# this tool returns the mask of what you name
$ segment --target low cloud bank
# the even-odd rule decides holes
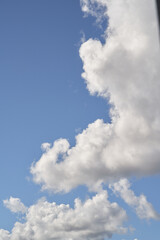
[[[7,231],[0,229],[0,239],[3,240],[46,240],[52,239],[65,240],[81,240],[88,239],[101,240],[105,238],[111,238],[114,233],[122,234],[126,233],[127,229],[123,227],[123,223],[127,220],[126,212],[115,203],[109,202],[107,192],[103,191],[94,196],[92,199],[88,199],[83,204],[80,199],[76,199],[73,210],[69,205],[63,205],[65,204],[58,205],[54,202],[50,203],[43,199],[39,200],[36,204],[29,207],[26,214],[25,223],[16,222],[13,228],[11,234]]]

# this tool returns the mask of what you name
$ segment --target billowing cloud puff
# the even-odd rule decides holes
[[[15,198],[11,197],[9,199],[3,200],[3,202],[6,208],[8,208],[11,212],[16,213],[22,213],[22,214],[26,213],[27,209],[27,207],[23,204],[19,198]]]
[[[4,205],[13,212],[25,213],[25,222],[16,222],[11,233],[0,228],[0,240],[49,240],[53,239],[60,240],[101,240],[112,237],[113,233],[126,233],[126,229],[123,224],[127,217],[125,211],[119,207],[117,203],[108,202],[106,191],[100,190],[101,183],[109,182],[124,177],[150,175],[160,172],[160,124],[160,110],[159,106],[160,98],[160,84],[159,79],[160,67],[157,19],[154,1],[148,0],[81,0],[82,9],[86,14],[90,14],[96,17],[99,23],[104,17],[108,22],[108,26],[104,33],[105,37],[105,44],[96,39],[90,39],[82,44],[79,52],[83,63],[83,72],[82,76],[85,80],[89,94],[97,95],[107,99],[111,107],[110,116],[112,122],[106,123],[101,118],[92,123],[81,133],[76,136],[76,144],[71,148],[67,139],[58,139],[53,144],[47,143],[42,143],[43,154],[37,162],[32,164],[31,169],[34,182],[42,185],[42,189],[58,192],[62,191],[67,192],[79,185],[85,184],[91,189],[98,190],[98,194],[84,202],[76,198],[74,208],[67,205],[47,202],[44,198],[28,208],[17,198],[4,199]],[[123,179],[112,185],[112,189],[117,193],[130,205],[135,208],[137,214],[140,218],[151,219],[159,219],[159,216],[144,195],[136,196],[130,188],[129,182]]]
[[[136,196],[132,190],[130,190],[130,184],[128,180],[126,179],[121,179],[120,181],[110,185],[110,187],[114,192],[115,193],[120,195],[120,196],[126,203],[134,208],[139,218],[144,219],[151,219],[160,220],[160,214],[157,213],[154,209],[151,203],[149,203],[144,195],[142,194],[138,197]]]
[[[61,204],[57,206],[55,202],[51,203],[48,202],[44,199],[39,200],[38,203],[30,207],[26,215],[26,222],[24,223],[16,222],[14,227],[10,235],[6,235],[9,233],[3,229],[1,236],[1,240],[26,240],[30,239],[35,240],[48,240],[52,239],[65,240],[79,240],[88,239],[101,240],[107,237],[111,237],[115,233],[126,233],[126,228],[123,227],[123,223],[126,219],[126,214],[124,210],[119,207],[117,203],[110,203],[107,199],[107,191],[102,191],[96,195],[91,199],[86,200],[83,204],[79,199],[75,200],[74,210],[68,205]]]
[[[1,229],[0,230],[0,240],[9,240],[10,238],[10,234],[7,230]]]
[[[54,191],[67,191],[79,185],[84,184],[90,187],[105,182],[123,177],[149,175],[155,174],[160,172],[160,110],[159,106],[160,98],[160,83],[159,79],[160,73],[160,64],[159,51],[158,32],[155,3],[150,0],[137,0],[133,1],[119,0],[81,0],[82,10],[96,16],[97,9],[103,9],[105,17],[108,16],[108,27],[105,32],[105,43],[103,44],[98,40],[90,39],[82,44],[80,50],[80,56],[83,62],[83,67],[84,71],[82,75],[85,80],[90,94],[96,94],[108,99],[111,106],[111,123],[106,123],[99,119],[92,123],[80,134],[76,136],[76,145],[70,148],[67,140],[63,139],[57,140],[52,147],[47,146],[47,150],[42,156],[39,161],[32,165],[31,170],[35,182],[42,185],[43,189],[48,189]],[[60,155],[61,161],[58,160]]]
[[[102,162],[102,156],[107,140],[109,144],[109,130],[111,133],[111,125],[104,124],[102,120],[98,120],[94,123],[89,125],[88,128],[76,137],[76,146],[70,149],[68,141],[65,139],[60,139],[54,142],[53,147],[42,155],[41,159],[34,165],[32,166],[31,171],[34,177],[34,181],[38,183],[43,183],[43,189],[47,189],[56,191],[60,191],[64,190],[66,192],[80,184],[87,184],[89,187],[96,183],[99,179],[103,178],[106,174],[105,160],[106,156],[104,156],[104,162]],[[59,163],[59,156],[61,156],[61,160]],[[110,175],[109,171],[107,175]]]
[[[82,10],[96,16],[93,12],[97,9],[104,7],[105,12],[104,16],[108,16],[108,27],[105,33],[106,37],[106,41],[104,45],[98,40],[90,39],[81,45],[80,52],[80,56],[83,62],[84,73],[82,75],[86,82],[90,94],[97,94],[108,99],[111,106],[111,123],[105,123],[100,119],[89,125],[87,129],[80,134],[76,136],[76,145],[70,149],[67,140],[63,139],[57,140],[51,148],[48,143],[46,153],[43,154],[39,161],[30,168],[35,182],[42,184],[43,188],[55,191],[68,191],[78,185],[83,184],[91,186],[117,178],[132,176],[149,175],[160,172],[160,124],[160,110],[159,106],[160,98],[160,83],[159,79],[160,73],[160,64],[158,38],[158,31],[155,5],[153,0],[132,1],[116,0],[111,1],[109,0],[81,0]],[[58,157],[63,155],[60,162]]]
[[[43,143],[41,146],[41,149],[44,151],[46,151],[50,148],[51,144],[47,143]]]

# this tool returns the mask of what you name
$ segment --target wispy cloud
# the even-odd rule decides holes
[[[27,212],[27,207],[23,204],[19,198],[15,198],[11,197],[9,199],[3,200],[3,202],[4,206],[10,210],[11,212],[16,213],[21,213],[23,214]]]
[[[114,193],[120,195],[121,198],[130,206],[134,208],[139,218],[144,219],[151,219],[160,220],[160,214],[157,213],[153,207],[151,203],[148,202],[145,195],[141,194],[138,198],[130,188],[130,184],[128,180],[126,179],[121,179],[120,181],[113,184],[110,184],[110,188],[112,189]]]

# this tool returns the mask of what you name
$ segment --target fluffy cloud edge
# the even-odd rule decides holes
[[[106,237],[111,238],[113,234],[124,234],[127,232],[127,228],[123,226],[127,219],[126,212],[115,202],[111,203],[108,199],[107,191],[102,191],[89,199],[82,203],[80,199],[75,199],[74,208],[72,208],[68,205],[62,204],[58,205],[54,202],[48,202],[45,198],[41,199],[35,204],[29,207],[26,213],[25,221],[24,223],[16,222],[13,228],[11,233],[2,229],[0,231],[0,240],[26,240],[30,239],[35,240],[54,239],[77,240],[88,239],[101,240]]]

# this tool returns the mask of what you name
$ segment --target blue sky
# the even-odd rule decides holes
[[[0,187],[1,191],[0,198],[0,229],[11,230],[16,222],[25,222],[20,212],[13,213],[10,206],[6,207],[3,201],[11,197],[19,198],[24,205],[28,207],[35,205],[38,199],[45,196],[48,202],[54,202],[58,205],[64,203],[74,207],[74,199],[78,197],[84,202],[95,196],[96,191],[89,191],[89,183],[94,186],[100,178],[96,173],[96,167],[101,165],[105,158],[97,153],[101,147],[96,145],[95,156],[95,161],[99,162],[94,169],[88,170],[88,156],[83,147],[92,140],[99,142],[99,138],[106,142],[105,149],[102,149],[111,162],[118,161],[111,152],[107,153],[108,139],[99,135],[99,125],[94,129],[96,119],[103,119],[105,126],[112,121],[109,115],[110,106],[106,92],[107,90],[111,96],[111,103],[116,105],[122,121],[115,126],[116,138],[119,134],[125,136],[120,140],[131,139],[131,144],[126,143],[126,149],[130,149],[130,145],[136,150],[132,155],[139,159],[137,143],[139,141],[140,150],[151,148],[148,153],[150,160],[142,151],[140,155],[144,160],[135,166],[136,170],[132,172],[131,166],[126,163],[127,167],[125,171],[119,167],[111,174],[117,174],[118,178],[111,180],[117,181],[122,177],[129,177],[134,195],[138,197],[143,193],[158,214],[160,211],[160,198],[158,193],[160,181],[160,165],[158,156],[159,150],[156,144],[152,147],[152,143],[158,143],[158,138],[154,131],[160,131],[157,126],[147,130],[152,121],[148,116],[148,111],[153,117],[155,122],[159,120],[158,109],[158,104],[148,102],[148,108],[144,112],[144,106],[141,107],[141,99],[150,98],[158,85],[146,93],[145,85],[147,81],[149,90],[151,84],[149,80],[136,83],[135,79],[141,79],[141,71],[138,67],[142,62],[143,56],[150,54],[152,67],[157,56],[153,56],[156,51],[151,52],[148,46],[153,41],[144,27],[145,18],[137,26],[141,25],[140,31],[144,30],[142,37],[135,41],[131,47],[139,49],[136,58],[130,53],[129,58],[136,62],[133,66],[126,67],[124,72],[115,73],[122,62],[115,61],[117,67],[114,71],[114,60],[124,56],[124,65],[128,61],[125,54],[116,47],[117,56],[111,54],[107,56],[107,47],[101,53],[97,45],[99,40],[105,45],[107,37],[105,33],[109,18],[99,20],[102,7],[105,18],[104,10],[108,1],[94,0],[95,4],[100,7],[99,11],[87,1],[81,1],[81,6],[79,0],[62,0],[46,1],[42,0],[12,1],[0,1],[0,28],[1,32],[0,45],[0,84],[0,131],[1,135],[0,140],[1,150]],[[78,165],[73,176],[80,174],[86,179],[86,183],[78,179],[66,177],[66,164],[62,169],[58,176],[56,170],[53,174],[60,181],[56,183],[52,180],[52,175],[50,179],[46,180],[47,172],[42,176],[37,174],[43,174],[36,164],[41,161],[47,161],[47,149],[42,160],[41,144],[47,142],[52,144],[58,139],[67,139],[70,144],[70,150],[75,145],[79,147],[75,140],[75,136],[85,129],[91,129],[87,125],[93,123],[93,132],[97,133],[96,137],[90,133],[88,142],[82,139],[82,149],[85,166]],[[134,231],[130,230],[125,234],[113,233],[112,240],[144,240],[157,239],[160,233],[159,226],[159,220],[155,220],[156,217],[139,218],[134,211],[139,202],[128,204],[118,196],[122,193],[115,193],[109,187],[110,180],[105,177],[107,173],[102,173],[102,182],[104,190],[108,192],[108,198],[111,203],[116,202],[125,211],[129,219],[122,224],[125,228],[133,227]],[[124,45],[129,39],[124,27],[124,38],[116,38],[117,42],[123,41]],[[112,10],[109,14],[110,20],[117,12],[114,5],[106,7]],[[127,68],[131,71],[140,73],[135,78],[129,78]],[[145,35],[148,39],[148,44],[142,43],[147,48],[142,50],[141,41]],[[96,237],[94,232],[92,236],[85,239],[104,239],[103,233]],[[73,153],[69,161],[80,161],[77,153]],[[124,117],[131,116],[130,125],[139,126],[142,132],[138,128],[126,127],[129,118]],[[120,0],[120,10],[126,10],[125,0]],[[77,235],[66,235],[66,239],[78,239]],[[145,67],[146,61],[142,70],[143,76],[149,75]],[[130,8],[134,17],[136,4]],[[2,234],[0,239],[5,240],[12,239],[13,235],[6,239]],[[35,163],[33,175],[30,169],[33,162]],[[82,36],[85,36],[86,45],[81,42]],[[103,125],[101,135],[105,134],[106,129]],[[86,40],[91,38],[96,40],[92,43]],[[132,111],[126,106],[125,101],[131,106]],[[132,132],[134,136],[126,135],[128,131]],[[116,74],[120,77],[119,84],[116,79]],[[66,182],[66,186],[60,186],[62,181]],[[86,77],[81,77],[82,72],[86,72]],[[42,191],[40,186],[45,186],[46,190]],[[37,180],[36,176],[41,177],[42,181]],[[53,184],[49,189],[50,180],[51,179]],[[69,186],[69,191],[65,193],[60,192],[65,191]],[[155,20],[151,13],[151,22]],[[130,91],[130,82],[134,84]],[[23,236],[17,236],[17,239],[21,240]],[[129,154],[125,152],[122,159]],[[114,149],[120,150],[116,144]],[[57,194],[56,185],[60,190]],[[154,37],[157,33],[149,34]],[[67,167],[70,172],[73,168]],[[148,168],[144,166],[147,161]],[[125,194],[130,194],[127,189]],[[59,240],[64,238],[58,236]],[[107,77],[112,80],[107,81]],[[124,91],[125,86],[128,90]],[[149,77],[153,78],[151,73]],[[117,29],[117,37],[119,33]],[[157,66],[155,62],[155,70]],[[138,108],[136,100],[139,104]]]

